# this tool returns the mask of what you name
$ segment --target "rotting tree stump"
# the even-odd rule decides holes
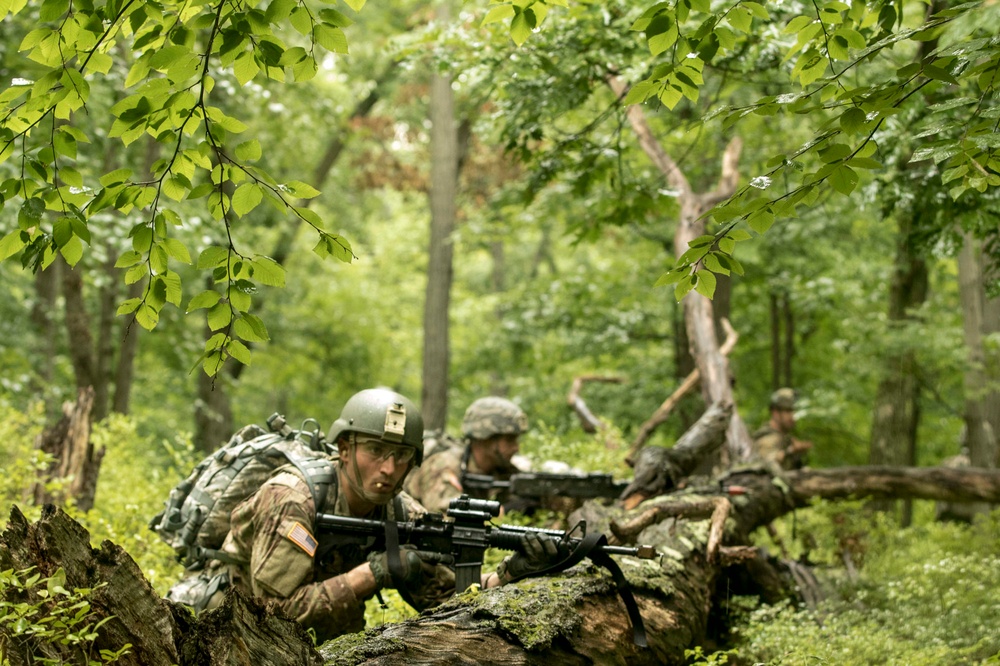
[[[305,631],[294,621],[276,616],[257,602],[238,594],[229,595],[223,607],[195,618],[187,608],[159,597],[132,558],[123,549],[107,540],[97,549],[92,548],[88,531],[57,507],[46,505],[38,522],[29,523],[17,507],[12,508],[9,523],[0,538],[0,571],[33,569],[43,577],[53,576],[60,567],[65,573],[65,589],[93,588],[88,598],[96,620],[110,618],[101,627],[91,649],[93,655],[104,649],[115,651],[130,643],[130,651],[115,663],[125,666],[179,666],[272,664],[294,666],[323,663]],[[85,663],[72,649],[23,636],[0,636],[4,656],[12,666],[35,664],[40,656],[70,664]],[[8,587],[6,601],[39,602],[38,594],[21,594]]]

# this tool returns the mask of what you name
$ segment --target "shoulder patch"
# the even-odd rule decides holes
[[[297,545],[311,557],[314,555],[318,546],[318,542],[310,532],[302,525],[298,522],[294,522],[290,530],[285,536],[291,541]]]

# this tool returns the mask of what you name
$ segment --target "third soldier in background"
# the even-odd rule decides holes
[[[770,400],[770,420],[753,434],[753,446],[755,456],[775,463],[785,470],[801,469],[807,465],[807,453],[813,446],[811,442],[800,440],[792,436],[795,426],[795,417],[794,412],[796,396],[792,388],[781,388],[773,393]]]
[[[423,465],[412,474],[406,484],[406,491],[431,512],[444,512],[450,501],[465,492],[480,499],[492,499],[505,503],[509,499],[493,491],[482,497],[463,489],[462,480],[466,473],[490,475],[499,480],[507,480],[514,473],[520,471],[513,461],[519,450],[519,437],[528,429],[527,416],[521,408],[510,400],[498,397],[486,397],[475,400],[466,410],[462,425],[463,440],[459,441],[443,433],[428,433],[424,442],[427,453]]]

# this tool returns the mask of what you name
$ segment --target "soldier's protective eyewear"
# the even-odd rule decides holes
[[[416,451],[414,447],[393,445],[378,440],[358,441],[359,450],[363,452],[369,458],[383,462],[392,457],[396,464],[408,464],[414,460]]]

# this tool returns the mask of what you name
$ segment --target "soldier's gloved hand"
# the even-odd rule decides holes
[[[424,564],[419,556],[414,550],[407,548],[401,548],[399,552],[401,567],[401,571],[398,578],[394,581],[389,568],[388,552],[374,552],[369,554],[367,558],[379,589],[385,588],[410,587],[416,586],[422,579]]]
[[[501,562],[496,571],[502,585],[515,580],[534,575],[565,559],[568,550],[562,543],[560,538],[541,533],[527,532],[521,536],[519,551]]]

